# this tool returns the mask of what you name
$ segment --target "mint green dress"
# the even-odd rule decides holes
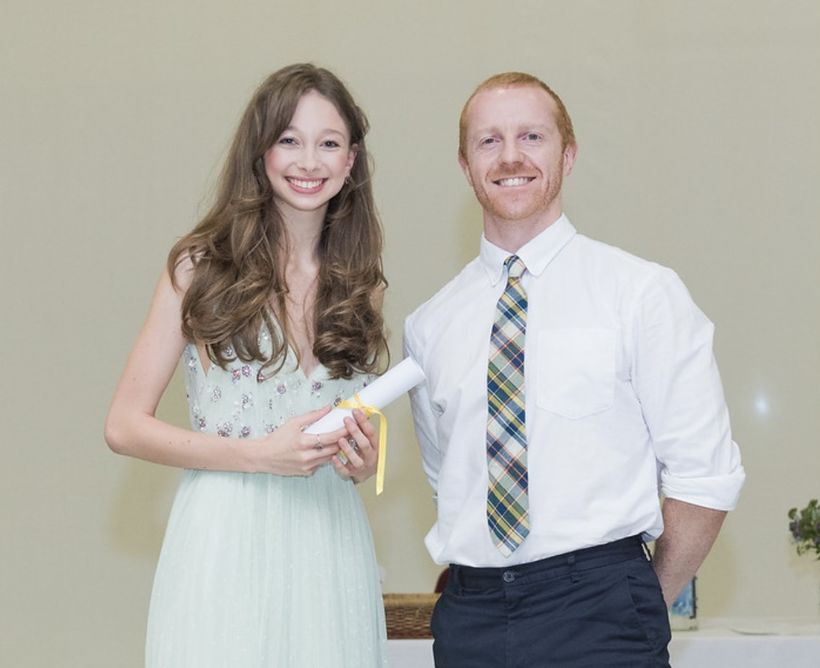
[[[153,586],[146,641],[146,667],[155,668],[380,668],[386,665],[386,645],[383,607],[377,566],[371,534],[360,496],[351,481],[340,478],[330,464],[320,467],[312,477],[290,477],[267,474],[185,470],[171,512]],[[191,423],[195,430],[245,438],[263,437],[290,418],[346,398],[362,388],[368,377],[332,381],[321,365],[308,378],[297,368],[292,353],[280,373],[259,383],[257,379],[260,364],[237,361],[225,370],[213,364],[205,374],[194,345],[187,346],[184,355]],[[262,334],[263,344],[270,345],[269,334]]]

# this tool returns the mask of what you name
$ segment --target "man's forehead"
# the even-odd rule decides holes
[[[494,87],[480,91],[471,99],[467,109],[466,118],[471,131],[495,127],[502,127],[523,125],[532,126],[540,126],[546,129],[556,127],[555,114],[557,108],[555,102],[547,92],[536,86],[518,86]]]

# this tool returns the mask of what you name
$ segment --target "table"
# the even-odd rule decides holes
[[[672,668],[820,668],[820,618],[743,619],[701,619],[698,631],[674,631],[670,649]],[[388,641],[389,668],[432,668],[432,639]]]

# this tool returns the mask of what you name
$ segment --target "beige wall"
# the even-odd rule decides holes
[[[4,0],[0,29],[0,219],[2,223],[2,471],[0,475],[0,663],[4,666],[138,667],[151,579],[177,474],[161,467],[114,456],[100,437],[106,406],[170,245],[201,213],[239,113],[262,76],[286,63],[307,59],[331,67],[347,81],[372,120],[371,148],[376,160],[376,191],[387,234],[385,262],[391,285],[386,305],[393,355],[400,356],[402,318],[475,254],[481,215],[455,163],[457,114],[468,93],[484,76],[506,69],[530,70],[555,86],[574,115],[581,151],[565,197],[566,209],[581,231],[676,268],[717,328],[717,352],[748,475],[747,487],[700,576],[703,616],[817,614],[819,564],[794,555],[786,534],[786,509],[820,494],[818,355],[820,212],[820,4],[813,2],[614,1],[422,2],[331,1],[310,3],[83,0],[68,3]],[[386,493],[378,499],[364,489],[388,591],[430,591],[437,574],[421,543],[433,517],[429,491],[420,470],[405,400],[389,410],[391,434]],[[183,388],[175,381],[161,409],[168,419],[185,422]]]

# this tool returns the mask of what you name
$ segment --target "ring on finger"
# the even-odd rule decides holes
[[[323,446],[321,442],[320,437],[317,433],[316,436],[316,442],[314,446],[316,450],[322,450]]]

